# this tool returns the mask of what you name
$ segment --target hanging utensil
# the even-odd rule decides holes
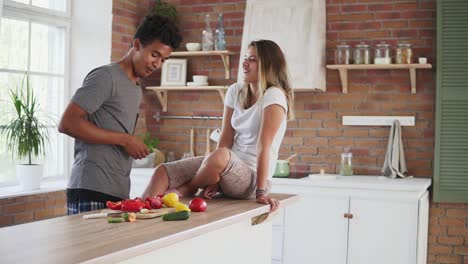
[[[289,161],[287,162],[291,161],[291,159],[295,158],[297,155],[297,153],[294,154],[285,159],[285,161]]]
[[[195,156],[194,149],[194,130],[192,127],[190,130],[190,153],[191,157],[194,157]]]
[[[205,156],[209,155],[210,153],[210,129],[207,129],[206,136],[206,149]]]

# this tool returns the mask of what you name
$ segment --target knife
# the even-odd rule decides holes
[[[118,217],[123,215],[123,213],[109,213],[105,212],[103,213],[95,213],[91,214],[83,215],[83,219],[88,219],[105,218],[110,216],[114,217]]]

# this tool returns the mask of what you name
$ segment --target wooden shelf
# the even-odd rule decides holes
[[[225,79],[229,79],[230,77],[230,63],[229,56],[237,53],[231,51],[225,50],[215,50],[213,51],[183,51],[173,52],[171,53],[171,57],[179,57],[200,56],[221,56],[224,65],[225,71]]]
[[[160,103],[162,107],[162,112],[167,112],[168,91],[217,91],[219,94],[222,102],[224,102],[225,94],[225,93],[228,88],[228,86],[195,86],[191,87],[185,86],[149,86],[145,88],[154,92],[155,92]]]
[[[347,70],[382,70],[386,69],[391,70],[400,69],[409,70],[410,75],[411,89],[411,93],[416,93],[416,69],[431,69],[433,65],[429,64],[352,64],[348,65],[326,65],[327,69],[338,70],[340,75],[342,86],[343,93],[348,93],[347,84]]]

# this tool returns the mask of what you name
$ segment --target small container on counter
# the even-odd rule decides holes
[[[337,45],[335,52],[335,64],[350,64],[350,46],[345,43],[341,43],[343,44]]]
[[[385,43],[386,42],[381,42],[381,43],[376,45],[375,51],[374,62],[376,64],[391,64],[390,49],[390,45]]]
[[[365,44],[365,42],[361,42],[361,43],[356,45],[354,51],[354,64],[370,64],[370,50],[369,45]]]
[[[397,46],[395,54],[395,58],[396,64],[411,64],[412,58],[412,53],[411,44],[405,43],[399,43]]]

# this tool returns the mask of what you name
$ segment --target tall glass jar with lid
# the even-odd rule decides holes
[[[378,44],[377,44],[375,49],[374,62],[376,64],[391,64],[390,49],[390,45],[385,43],[386,42],[382,42]]]
[[[395,60],[397,64],[411,64],[412,58],[412,53],[411,44],[405,43],[399,43],[397,46],[395,54]]]
[[[337,45],[335,52],[335,64],[350,64],[350,46],[345,43],[341,43],[343,44]]]
[[[356,45],[354,51],[354,64],[370,64],[370,50],[369,45],[365,44],[365,42],[361,42],[361,43]]]

